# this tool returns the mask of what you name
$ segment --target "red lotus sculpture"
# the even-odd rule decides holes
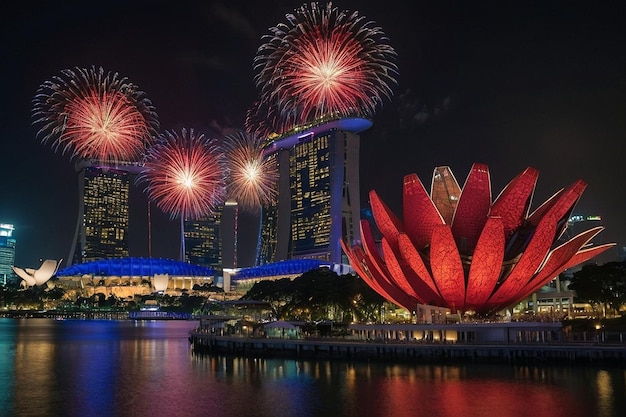
[[[559,191],[529,215],[529,210],[538,175],[538,170],[529,167],[511,181],[492,204],[489,169],[485,164],[474,164],[462,190],[448,166],[434,169],[430,197],[416,174],[405,175],[403,193],[403,222],[395,215],[373,190],[369,194],[374,219],[382,238],[378,245],[367,220],[361,220],[361,241],[351,247],[342,240],[341,245],[353,268],[372,288],[389,301],[412,311],[418,303],[448,307],[454,312],[474,311],[481,314],[487,314],[515,304],[538,290],[564,270],[586,261],[612,247],[613,243],[593,247],[588,244],[604,227],[594,227],[563,243],[560,239],[567,226],[567,221],[587,185],[581,180]]]

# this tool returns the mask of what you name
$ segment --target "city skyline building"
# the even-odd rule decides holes
[[[263,209],[261,220],[257,257],[257,264],[271,263],[288,259],[317,259],[336,264],[348,263],[340,244],[341,238],[352,242],[359,239],[358,225],[360,218],[359,164],[360,133],[372,126],[371,120],[360,118],[342,118],[306,128],[294,134],[275,140],[266,149],[266,156],[278,158],[279,181],[278,204]]]
[[[142,171],[142,164],[132,162],[119,162],[115,164],[108,164],[93,160],[81,160],[76,165],[79,187],[77,224],[68,257],[67,266],[105,259],[125,258],[133,255],[130,251],[129,239],[133,231],[130,226],[130,218],[137,216],[131,213],[130,193],[137,175]],[[221,269],[223,260],[222,223],[225,207],[220,207],[214,213],[197,220],[184,220],[184,260],[200,266]],[[151,255],[151,222],[148,217],[148,251]],[[229,260],[233,256],[229,251],[225,257]]]
[[[564,234],[563,239],[567,238],[568,239],[574,237],[578,232],[582,230],[586,230],[590,226],[602,225],[602,217],[599,215],[592,215],[572,214],[567,222],[567,227]]]
[[[13,224],[4,223],[0,223],[0,283],[4,285],[13,280],[15,276],[12,267],[14,265],[16,245],[16,239],[12,236],[15,229]]]
[[[258,236],[255,259],[255,265],[259,266],[274,262],[276,255],[278,243],[278,204],[274,204],[269,206],[261,208]]]
[[[81,160],[75,165],[78,173],[79,190],[77,223],[68,258],[68,265],[76,264],[108,258],[123,258],[129,256],[129,201],[130,187],[135,175],[140,171],[140,165],[136,163],[118,163],[114,165],[103,163],[93,160]]]
[[[224,212],[223,207],[220,207],[212,213],[195,220],[185,220],[184,225],[185,253],[185,261],[195,265],[212,268],[218,270],[222,268],[222,241],[220,233],[222,219]]]

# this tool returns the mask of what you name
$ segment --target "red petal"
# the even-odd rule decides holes
[[[444,220],[431,199],[428,195],[423,185],[416,174],[411,174],[404,177],[403,198],[403,215],[405,230],[411,240],[417,248],[422,249],[426,247],[430,242],[433,228],[437,225],[444,224]]]
[[[504,227],[505,238],[509,238],[515,230],[521,226],[528,215],[528,213],[538,176],[538,170],[529,167],[515,178],[507,185],[496,199],[492,206],[490,216],[501,216]]]
[[[487,166],[482,164],[474,164],[472,168],[461,193],[453,220],[451,229],[460,253],[470,256],[473,252],[481,232],[485,224],[491,205],[491,189],[489,172]]]
[[[433,277],[439,291],[449,308],[454,311],[464,309],[465,291],[464,273],[460,257],[449,226],[445,225],[441,225],[434,229],[430,253],[430,260]]]
[[[417,298],[424,304],[438,304],[443,301],[439,295],[434,291],[408,266],[407,262],[396,254],[384,238],[382,244],[386,264],[395,282],[409,294]]]
[[[409,237],[405,234],[400,234],[399,237],[400,254],[408,264],[409,267],[413,270],[416,275],[422,279],[434,293],[439,294],[439,292],[420,254],[413,244]]]
[[[394,249],[397,249],[397,237],[400,232],[403,231],[403,226],[401,221],[397,217],[379,197],[375,191],[371,191],[369,195],[373,214],[376,224],[381,233],[387,238]]]
[[[468,278],[466,297],[466,308],[480,311],[483,305],[491,295],[497,283],[502,267],[502,263],[504,256],[505,241],[503,221],[499,218],[489,217],[482,232],[473,255]]]

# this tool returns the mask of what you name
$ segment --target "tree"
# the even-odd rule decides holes
[[[265,280],[257,283],[241,298],[251,300],[265,301],[269,303],[276,317],[280,319],[289,319],[315,321],[328,319],[347,322],[355,320],[362,321],[374,321],[384,301],[381,297],[372,290],[359,278],[353,275],[338,275],[333,271],[327,268],[319,268],[307,272],[292,280],[286,278],[275,281]]]
[[[287,278],[276,280],[263,280],[254,284],[254,286],[241,298],[245,300],[252,300],[265,301],[269,303],[273,314],[277,319],[282,319],[286,318],[285,314],[288,309],[294,296],[293,292],[289,288],[291,284],[291,280]]]
[[[62,288],[58,287],[56,287],[44,292],[41,296],[47,300],[57,301],[61,300],[64,296],[66,291]]]
[[[581,270],[574,273],[568,289],[574,290],[578,299],[593,305],[599,304],[602,308],[603,317],[606,317],[607,309],[617,312],[626,302],[626,262],[610,262],[599,266],[594,264],[584,265]]]

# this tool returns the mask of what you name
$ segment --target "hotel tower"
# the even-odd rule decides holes
[[[79,183],[79,198],[77,222],[74,237],[68,259],[68,265],[108,258],[120,258],[129,256],[129,199],[130,187],[135,175],[140,171],[140,165],[132,163],[122,163],[115,165],[102,164],[92,160],[80,160],[76,166]]]
[[[263,209],[257,251],[257,265],[284,260],[305,258],[324,260],[330,263],[347,263],[340,246],[340,238],[349,241],[359,240],[360,199],[359,184],[359,133],[372,126],[371,120],[359,118],[344,118],[304,129],[296,133],[272,142],[266,149],[266,155],[277,159],[279,171],[279,184],[278,203],[274,206]]]

